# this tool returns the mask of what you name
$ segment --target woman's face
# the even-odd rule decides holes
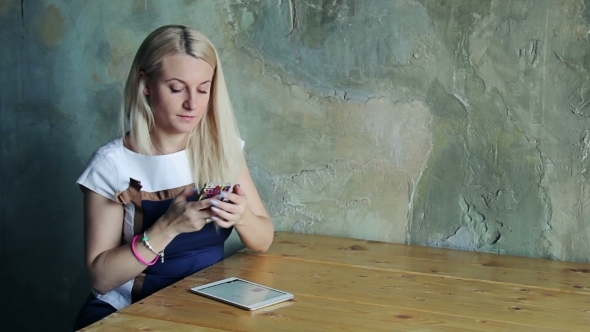
[[[144,93],[149,100],[154,116],[156,130],[168,135],[183,134],[188,134],[197,126],[206,111],[209,100],[214,70],[206,61],[187,55],[174,55],[165,57],[162,61],[161,69],[149,78],[140,73],[142,77],[147,79]]]

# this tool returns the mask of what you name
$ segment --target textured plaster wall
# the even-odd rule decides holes
[[[73,182],[94,150],[117,134],[116,121],[123,83],[136,48],[148,32],[163,24],[178,23],[194,26],[209,35],[220,51],[254,179],[278,230],[314,233],[586,262],[590,261],[590,227],[588,222],[590,147],[590,0],[419,1],[351,0],[190,0],[142,1],[0,0],[0,154],[0,245],[3,300],[11,304],[1,317],[14,330],[67,330],[88,290],[82,259],[83,247],[81,196]]]
[[[590,111],[589,48],[590,1],[300,1],[232,1],[229,7],[234,28],[239,75],[256,77],[255,83],[242,88],[236,99],[245,111],[243,121],[254,171],[279,229],[381,240],[588,262],[590,253],[590,229],[586,212],[588,202],[587,172],[590,141],[588,116]]]

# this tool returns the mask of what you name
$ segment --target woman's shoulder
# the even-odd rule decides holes
[[[94,151],[87,163],[86,168],[106,167],[110,164],[112,165],[116,163],[121,159],[124,154],[124,150],[123,142],[122,138],[116,138],[101,146]]]
[[[124,164],[124,155],[122,138],[118,138],[110,141],[97,149],[92,155],[85,168],[76,181],[77,183],[110,199],[114,200],[116,192],[120,186],[119,172],[120,164]]]
[[[99,154],[107,157],[111,156],[115,156],[124,152],[124,148],[123,139],[120,137],[113,139],[107,143],[98,148],[95,152],[95,154]]]

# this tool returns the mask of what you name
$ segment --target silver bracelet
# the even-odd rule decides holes
[[[160,256],[160,260],[162,264],[164,261],[164,250],[160,251],[161,252],[156,252],[153,248],[148,241],[149,239],[147,236],[147,234],[144,230],[143,236],[141,240],[150,251],[159,256]]]

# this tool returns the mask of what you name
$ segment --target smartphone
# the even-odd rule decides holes
[[[203,188],[200,192],[197,199],[195,200],[201,200],[217,196],[222,192],[229,192],[231,188],[231,184],[229,183],[223,183],[207,182],[209,183],[205,183]],[[225,198],[224,201],[226,201]]]

